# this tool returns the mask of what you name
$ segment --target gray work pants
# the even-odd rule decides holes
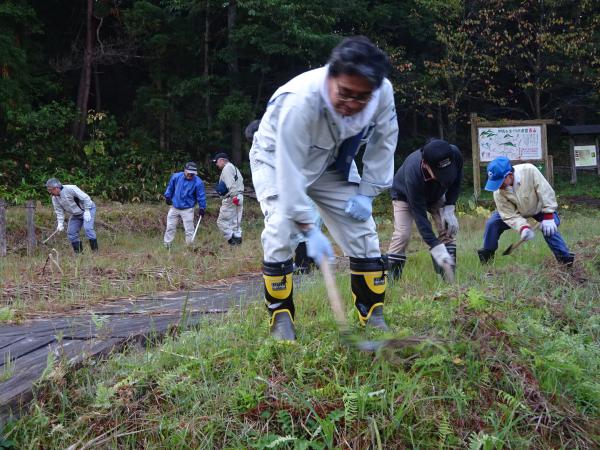
[[[359,258],[373,258],[381,256],[375,223],[372,217],[364,222],[353,219],[346,214],[345,209],[347,200],[358,193],[358,185],[346,181],[341,173],[335,171],[327,171],[307,189],[308,196],[313,200],[324,223],[331,235],[347,256]],[[283,262],[292,258],[296,242],[292,242],[294,238],[300,231],[294,222],[281,214],[278,196],[272,196],[260,202],[264,217],[265,227],[261,236],[265,262]]]
[[[237,206],[233,203],[230,197],[223,198],[217,221],[217,225],[226,240],[236,237],[241,238],[242,234],[241,224],[243,211],[243,195],[239,194],[236,196],[239,200],[239,205]]]
[[[164,243],[169,244],[173,241],[176,233],[176,229],[180,218],[182,220],[185,232],[185,239],[187,244],[192,243],[192,239],[194,232],[194,208],[180,209],[171,206],[167,216],[167,224],[164,236]]]

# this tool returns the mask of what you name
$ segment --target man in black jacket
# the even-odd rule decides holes
[[[459,227],[455,212],[455,204],[459,194],[462,177],[463,159],[458,147],[439,139],[430,139],[423,148],[415,151],[409,155],[394,176],[391,192],[394,211],[394,231],[388,253],[389,272],[392,280],[399,280],[406,261],[406,250],[410,239],[413,220],[423,239],[429,246],[435,271],[444,278],[444,264],[450,264],[454,270],[456,262],[456,236]],[[438,237],[434,233],[426,212],[431,214],[436,226]]]

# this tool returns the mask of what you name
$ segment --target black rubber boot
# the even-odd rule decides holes
[[[314,260],[308,256],[307,251],[306,242],[300,242],[295,251],[294,263],[295,267],[295,272],[303,274],[309,274],[314,267]]]
[[[89,239],[89,241],[90,247],[93,252],[98,252],[98,244],[97,239]]]
[[[569,256],[558,256],[556,257],[558,262],[564,265],[568,268],[574,267],[573,266],[575,255],[575,254],[571,252],[570,251]]]
[[[83,250],[83,246],[81,241],[74,241],[76,242],[71,242],[72,247],[75,253],[78,254],[82,252]]]
[[[478,250],[477,251],[479,258],[481,264],[486,264],[490,262],[494,257],[495,253],[495,251],[484,249],[483,248]]]
[[[404,254],[387,253],[388,271],[388,276],[391,283],[395,283],[400,279],[407,259]]]
[[[451,244],[446,245],[446,246],[448,253],[452,256],[454,263],[451,269],[452,270],[453,278],[454,278],[456,273],[457,259],[457,250],[456,245],[452,244]],[[446,274],[444,270],[442,270],[442,277],[444,281],[448,281],[446,277]]]
[[[241,238],[240,236],[240,238],[233,236],[228,240],[228,242],[231,246],[240,245],[242,241]]]
[[[284,341],[294,341],[296,338],[294,322],[295,309],[293,301],[293,281],[292,277],[293,263],[291,259],[285,262],[271,263],[263,262],[263,275],[265,298],[266,305],[268,310],[271,315],[270,320],[270,334],[274,339]]]
[[[358,312],[360,324],[374,327],[383,330],[389,330],[383,315],[383,308],[387,283],[386,264],[385,258],[381,257],[375,258],[356,258],[350,257],[351,281],[351,288],[355,306]]]

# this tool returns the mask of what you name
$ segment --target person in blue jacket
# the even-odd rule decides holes
[[[193,162],[186,163],[184,171],[175,173],[171,176],[164,195],[167,205],[171,206],[168,213],[166,230],[164,236],[164,245],[169,249],[174,238],[179,218],[182,220],[185,232],[186,245],[192,244],[194,235],[194,208],[197,202],[200,216],[204,215],[206,207],[206,199],[204,186],[203,182],[197,174],[197,165]]]

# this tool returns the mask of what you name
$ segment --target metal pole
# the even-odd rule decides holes
[[[192,244],[194,241],[199,228],[199,226],[203,216],[201,214],[196,225],[195,229],[191,242]]]
[[[5,257],[7,254],[7,230],[6,209],[6,202],[4,199],[0,199],[0,257]]]
[[[35,211],[35,202],[32,200],[28,200],[26,203],[26,216],[27,238],[27,255],[30,256],[32,255],[36,246],[35,225],[34,215]]]

